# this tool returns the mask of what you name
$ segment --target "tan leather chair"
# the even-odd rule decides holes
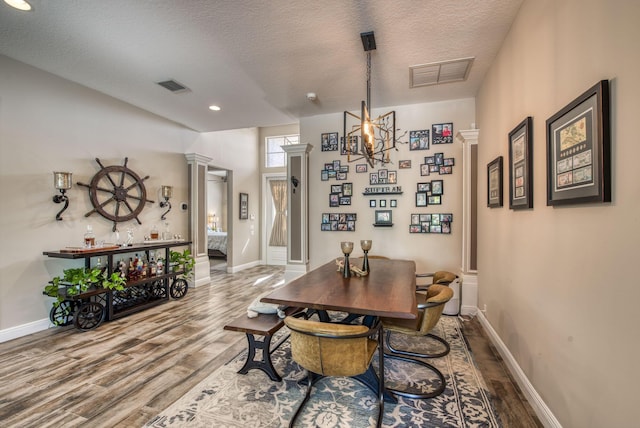
[[[449,344],[443,339],[431,333],[441,317],[445,305],[453,296],[453,290],[445,285],[433,284],[424,292],[416,292],[416,297],[418,304],[418,318],[413,320],[390,318],[382,318],[383,329],[386,330],[386,345],[391,354],[386,357],[418,364],[434,372],[440,380],[438,387],[434,391],[427,393],[416,393],[388,388],[387,389],[395,394],[411,398],[431,398],[443,392],[445,387],[445,379],[441,372],[432,365],[416,358],[437,358],[447,355],[450,350]],[[391,343],[391,333],[399,333],[414,336],[428,337],[438,342],[444,346],[444,350],[435,354],[424,354],[407,350],[400,350],[393,347]]]
[[[384,389],[383,337],[381,329],[381,323],[377,322],[373,328],[361,325],[349,325],[314,321],[290,317],[286,317],[284,322],[291,331],[291,345],[292,359],[308,372],[308,387],[304,398],[290,422],[291,428],[309,398],[313,384],[322,377],[331,376],[352,376],[357,379],[358,375],[372,375],[379,379],[377,391],[379,408],[377,427],[381,426],[384,409],[383,393]],[[379,367],[380,376],[376,376],[372,363],[376,349],[378,349]]]
[[[445,271],[437,271],[432,273],[420,273],[416,274],[416,279],[418,280],[422,278],[432,278],[430,284],[418,284],[417,287],[422,290],[423,290],[434,284],[448,285],[459,277],[457,275],[451,272]]]

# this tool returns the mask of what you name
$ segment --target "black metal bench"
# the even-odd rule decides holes
[[[271,380],[280,382],[282,379],[275,369],[270,358],[271,352],[275,351],[289,336],[285,337],[271,350],[271,340],[273,336],[284,324],[284,320],[279,318],[277,314],[260,314],[254,318],[250,318],[244,314],[224,326],[224,330],[243,332],[245,333],[248,341],[248,350],[247,359],[245,363],[238,373],[245,374],[252,369],[257,369],[261,370],[268,375]],[[285,315],[303,314],[302,309],[298,308],[290,307],[285,310]],[[255,359],[257,349],[262,349],[262,356],[260,360]],[[262,340],[256,339],[256,336],[263,336]]]

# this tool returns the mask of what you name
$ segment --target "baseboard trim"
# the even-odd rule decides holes
[[[230,267],[227,267],[227,273],[236,273],[243,270],[258,266],[262,264],[261,260],[257,260],[252,262],[241,265],[234,266]]]
[[[49,318],[43,319],[20,325],[8,328],[0,331],[0,343],[15,339],[50,328],[51,324]]]
[[[542,399],[518,364],[515,359],[482,312],[476,308],[476,315],[479,321],[487,333],[491,341],[502,357],[507,367],[535,412],[543,426],[551,428],[562,428],[562,426]]]

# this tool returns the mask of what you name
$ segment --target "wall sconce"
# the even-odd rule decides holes
[[[56,220],[60,221],[63,220],[61,214],[67,209],[69,204],[69,200],[66,194],[66,190],[70,189],[72,185],[72,173],[68,172],[54,172],[54,187],[59,190],[61,194],[53,196],[53,202],[58,204],[64,202],[65,204],[63,208],[56,214]]]
[[[166,220],[166,216],[171,209],[172,208],[170,203],[169,200],[172,196],[172,186],[161,185],[161,192],[162,196],[165,200],[166,201],[161,201],[159,205],[162,208],[168,207],[167,211],[162,214],[161,216],[161,220]]]

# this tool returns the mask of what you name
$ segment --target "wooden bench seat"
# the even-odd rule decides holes
[[[271,380],[280,382],[282,379],[275,369],[270,358],[271,352],[275,351],[288,337],[284,338],[271,350],[271,339],[274,333],[284,326],[284,320],[279,318],[277,314],[260,314],[254,318],[249,318],[245,313],[224,326],[224,330],[243,332],[247,335],[248,349],[247,359],[245,363],[238,373],[245,374],[252,369],[257,369],[261,370],[268,375]],[[298,313],[303,313],[301,308],[288,307],[285,311],[285,315],[292,315]],[[262,356],[260,360],[255,359],[257,349],[261,349]],[[256,336],[263,336],[262,340],[256,339]]]

